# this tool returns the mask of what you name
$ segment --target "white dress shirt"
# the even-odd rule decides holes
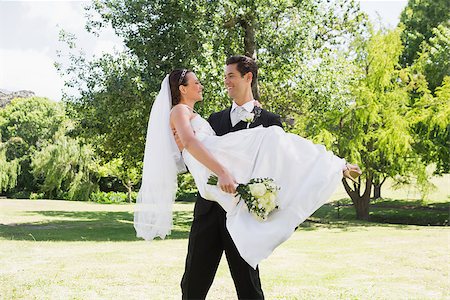
[[[253,100],[246,102],[244,105],[240,106],[233,101],[231,110],[230,111],[230,117],[233,128],[237,123],[241,122],[240,113],[242,110],[243,109],[250,113],[253,111],[255,104],[254,105],[254,100]]]

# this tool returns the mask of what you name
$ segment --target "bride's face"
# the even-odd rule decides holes
[[[194,72],[189,72],[186,76],[187,81],[187,85],[185,86],[180,86],[182,95],[186,99],[197,101],[201,101],[202,99],[202,93],[203,87],[202,85],[196,76]]]

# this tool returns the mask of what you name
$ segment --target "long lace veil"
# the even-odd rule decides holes
[[[172,224],[172,209],[177,189],[177,173],[186,171],[181,155],[177,146],[170,127],[171,95],[169,81],[169,75],[167,75],[161,85],[160,91],[152,107],[148,124],[146,139],[144,158],[142,182],[137,199],[134,216],[134,226],[136,231],[137,237],[141,237],[147,240],[153,240],[156,236],[163,238],[171,232]]]

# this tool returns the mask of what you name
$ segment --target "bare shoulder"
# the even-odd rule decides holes
[[[189,108],[186,105],[182,104],[178,104],[172,107],[172,112],[190,112]]]
[[[174,106],[171,111],[171,118],[178,118],[182,117],[187,116],[190,118],[191,118],[192,113],[187,106],[186,106],[182,104],[178,104]]]

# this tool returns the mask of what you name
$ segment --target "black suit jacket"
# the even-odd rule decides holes
[[[208,121],[215,132],[216,132],[217,136],[221,136],[226,134],[232,132],[248,128],[247,127],[247,123],[243,121],[239,121],[233,128],[231,123],[230,114],[231,107],[216,113],[213,113],[208,119]],[[260,116],[255,118],[253,122],[250,124],[249,128],[253,128],[262,125],[263,127],[267,127],[275,125],[282,127],[281,118],[277,115],[262,109]],[[194,217],[197,217],[207,213],[210,209],[214,201],[210,201],[203,198],[198,194],[197,199],[194,210]]]

